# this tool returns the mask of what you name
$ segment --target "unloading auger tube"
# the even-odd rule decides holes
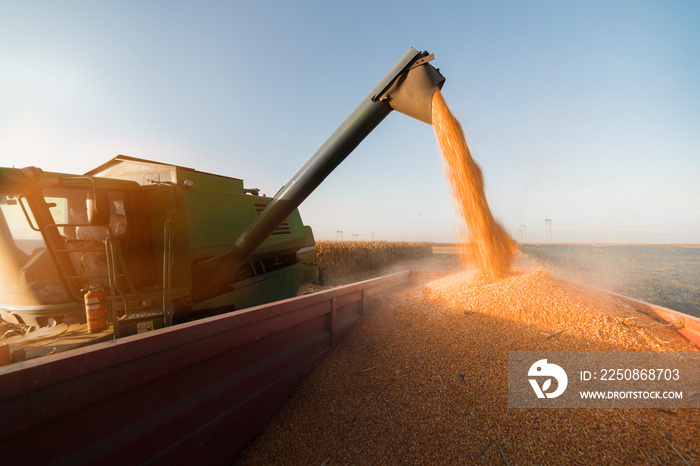
[[[198,286],[204,295],[215,294],[233,275],[238,268],[275,230],[285,220],[391,111],[396,110],[431,125],[432,98],[435,87],[442,88],[445,78],[429,63],[435,56],[426,52],[420,52],[412,46],[287,184],[283,186],[274,198],[229,250],[195,265],[195,277],[201,277]]]

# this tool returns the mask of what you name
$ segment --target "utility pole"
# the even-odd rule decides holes
[[[545,229],[546,235],[546,241],[547,245],[552,243],[551,218],[547,217],[546,219],[545,217],[546,231]]]
[[[357,233],[353,233],[352,235],[353,241],[357,241],[358,235]]]
[[[526,242],[526,225],[522,224],[519,228],[520,236],[520,243],[523,244]]]
[[[340,240],[341,242],[343,239],[343,231],[341,230],[336,230],[336,241]]]

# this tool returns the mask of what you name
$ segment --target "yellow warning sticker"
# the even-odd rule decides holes
[[[144,321],[146,322],[141,322],[137,323],[137,333],[139,334],[148,332],[154,330],[153,321]]]

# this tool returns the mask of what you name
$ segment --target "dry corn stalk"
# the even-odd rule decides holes
[[[432,254],[431,244],[427,242],[400,242],[378,241],[317,241],[315,248],[318,265],[323,269],[326,276],[339,277],[372,271],[399,261],[426,257]]]

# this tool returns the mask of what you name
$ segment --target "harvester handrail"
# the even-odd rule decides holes
[[[42,232],[39,226],[34,226],[33,222],[32,221],[33,215],[30,217],[29,213],[28,213],[24,204],[21,200],[26,199],[26,195],[22,194],[20,194],[17,201],[27,221],[30,228],[31,229],[38,232]]]
[[[116,317],[116,297],[113,290],[117,291],[124,304],[124,311],[128,314],[128,301],[127,296],[119,285],[117,277],[123,277],[130,292],[135,296],[142,300],[147,300],[144,296],[138,292],[134,286],[120,250],[118,244],[115,243],[111,235],[105,239],[105,244],[110,291],[112,298],[112,307]],[[123,273],[117,273],[117,260],[121,269]]]
[[[172,315],[170,311],[172,274],[172,221],[169,219],[164,222],[163,231],[163,237],[164,241],[163,250],[163,296],[162,301],[165,324],[170,326],[172,323]]]

